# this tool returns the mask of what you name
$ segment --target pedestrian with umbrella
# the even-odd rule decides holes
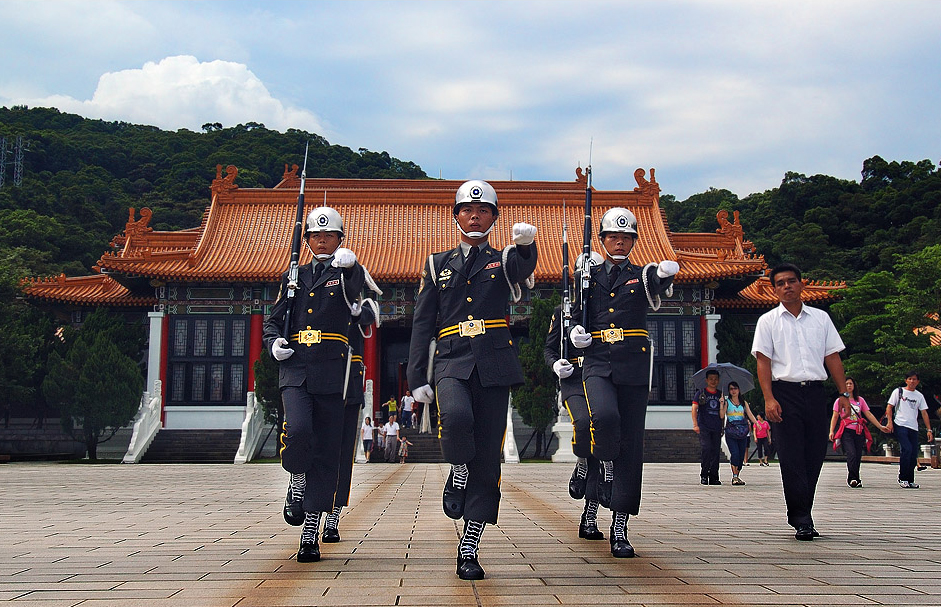
[[[694,431],[699,435],[701,448],[701,465],[700,484],[705,485],[721,485],[719,478],[719,461],[722,435],[725,423],[725,410],[722,391],[719,386],[727,386],[731,381],[746,391],[752,389],[755,385],[750,371],[729,363],[713,363],[693,374],[692,381],[697,390],[693,399],[691,412]]]

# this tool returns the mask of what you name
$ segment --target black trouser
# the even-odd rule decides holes
[[[782,422],[773,423],[773,433],[779,460],[787,511],[788,523],[792,526],[813,525],[812,510],[816,487],[827,449],[830,413],[832,409],[828,407],[822,382],[808,382],[804,385],[792,382],[776,381],[772,383],[772,394],[781,406]]]
[[[614,460],[614,477],[610,510],[636,515],[640,509],[646,411],[649,392],[648,385],[617,385],[608,377],[592,376],[584,380],[587,402],[591,417],[592,439],[592,454],[599,460]]]
[[[598,488],[599,464],[597,459],[591,455],[591,421],[586,400],[583,392],[571,395],[563,401],[572,420],[573,428],[573,439],[572,444],[574,456],[587,459],[586,491],[585,500],[598,501]]]
[[[284,406],[285,432],[282,437],[281,462],[284,469],[293,474],[306,473],[306,487],[303,504],[305,512],[328,512],[332,510],[337,483],[339,458],[342,439],[344,401],[340,393],[325,395],[307,393],[306,386],[281,388],[281,393]]]
[[[719,468],[721,444],[721,437],[722,433],[720,429],[707,429],[700,425],[700,430],[699,437],[701,448],[701,478],[705,478],[710,481],[719,481]]]
[[[860,481],[860,465],[862,456],[865,450],[866,440],[864,434],[858,434],[853,430],[844,430],[841,436],[841,443],[846,459],[848,473],[847,478],[848,483],[853,480]]]
[[[756,451],[759,458],[770,457],[770,449],[767,436],[756,439],[757,445]]]
[[[337,487],[334,503],[334,507],[348,505],[351,486],[352,469],[355,458],[355,450],[360,431],[360,413],[362,405],[348,403],[344,408],[342,434],[342,441],[340,451]]]
[[[467,464],[468,476],[464,509],[464,519],[496,524],[499,509],[502,448],[505,435],[509,394],[509,386],[482,387],[476,368],[468,380],[444,378],[436,383],[436,398],[439,410],[439,433],[443,454],[446,461],[452,464]]]

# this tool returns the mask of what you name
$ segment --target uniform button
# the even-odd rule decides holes
[[[632,294],[635,292],[634,289],[631,289],[630,292]]]
[[[495,277],[495,275],[493,274],[490,275],[491,279],[494,279]]]
[[[315,296],[315,294],[316,293],[312,292],[310,294],[311,297]]]
[[[312,313],[312,309],[310,307],[307,311],[309,314]]]
[[[473,315],[468,315],[468,320],[473,320]]]
[[[613,308],[609,308],[609,313],[614,313],[615,310]]]
[[[469,280],[468,279],[467,284],[471,284],[471,281]]]
[[[512,340],[509,340],[509,345],[511,345],[512,347],[513,343]]]
[[[615,295],[616,294],[612,292],[611,294],[610,292],[610,297],[614,297]]]
[[[472,298],[470,297],[468,297],[466,298],[467,302],[472,302]]]
[[[642,352],[646,352],[646,347],[642,347]]]
[[[615,328],[615,324],[614,323],[610,323],[610,328]]]

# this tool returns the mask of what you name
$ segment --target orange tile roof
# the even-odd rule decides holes
[[[62,274],[56,277],[41,279],[31,279],[27,281],[28,286],[24,290],[33,298],[78,305],[100,305],[140,307],[158,304],[156,297],[135,297],[130,295],[129,290],[109,276],[103,274],[75,277],[67,277]]]
[[[152,213],[144,208],[138,220],[131,208],[125,233],[111,243],[118,248],[101,256],[96,269],[127,275],[179,281],[216,281],[275,282],[288,265],[291,233],[300,183],[295,167],[285,170],[284,179],[273,188],[241,188],[235,183],[238,169],[229,165],[224,178],[220,167],[211,186],[212,200],[199,227],[175,232],[157,232],[148,227]],[[344,216],[347,238],[344,245],[353,250],[378,283],[417,282],[427,254],[456,246],[459,234],[452,220],[453,196],[462,181],[438,180],[307,179],[305,190],[305,214],[325,202]],[[649,177],[642,168],[634,172],[638,186],[628,191],[592,191],[594,234],[604,212],[613,207],[626,206],[637,216],[640,236],[631,259],[640,264],[668,259],[680,261],[679,284],[758,275],[767,268],[762,256],[753,254],[751,244],[743,241],[740,225],[721,221],[716,234],[683,234],[670,232],[659,203],[659,189],[652,168]],[[535,272],[536,283],[557,283],[562,265],[561,244],[563,222],[568,226],[571,265],[582,248],[586,176],[579,168],[572,182],[491,181],[499,197],[500,216],[490,240],[496,248],[509,244],[512,223],[524,221],[538,226],[539,263]],[[33,297],[49,297],[30,286],[26,292]],[[302,247],[301,262],[306,264],[311,255]],[[596,235],[592,246],[600,249]]]
[[[763,276],[740,291],[736,297],[714,300],[713,305],[719,308],[771,308],[777,306],[779,302],[775,295],[768,276]],[[815,281],[805,280],[801,298],[803,302],[810,304],[828,304],[837,300],[843,295],[839,292],[847,287],[844,281]]]

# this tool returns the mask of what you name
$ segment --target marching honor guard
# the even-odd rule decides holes
[[[572,345],[583,349],[583,383],[591,419],[592,455],[601,462],[598,487],[599,503],[613,511],[610,539],[612,555],[618,558],[634,557],[635,552],[628,539],[627,526],[629,516],[638,514],[641,495],[645,417],[652,376],[653,348],[646,326],[647,308],[659,309],[661,294],[668,292],[679,266],[675,261],[667,260],[641,267],[631,263],[628,257],[638,237],[636,217],[626,208],[612,208],[602,216],[599,237],[605,257],[604,263],[589,269],[589,287],[578,304],[587,307],[588,328],[576,324],[569,333]],[[575,283],[580,284],[581,277],[577,275]]]
[[[283,468],[292,475],[283,511],[285,521],[294,526],[303,525],[297,557],[298,562],[314,562],[320,559],[318,536],[322,513],[332,511],[337,484],[343,424],[344,396],[351,367],[351,354],[348,337],[353,316],[351,308],[364,283],[364,271],[351,250],[339,247],[344,237],[343,220],[337,211],[329,207],[320,207],[309,213],[306,224],[305,241],[314,258],[311,263],[299,268],[295,296],[287,298],[288,274],[282,277],[280,293],[271,314],[264,324],[264,341],[273,357],[279,362],[279,383],[284,409],[284,431],[280,453]],[[291,306],[290,327],[284,327],[285,312]]]
[[[571,498],[579,500],[584,498],[585,504],[578,530],[579,538],[590,540],[604,540],[604,534],[597,528],[599,463],[591,453],[591,439],[590,418],[582,381],[582,351],[568,348],[569,358],[560,358],[564,322],[563,309],[560,305],[555,308],[545,343],[544,354],[546,362],[560,379],[561,398],[572,421],[573,430],[572,449],[578,461],[570,479],[568,488]],[[592,265],[604,263],[600,254],[592,252]],[[576,261],[576,271],[580,270],[584,257],[580,255]]]
[[[465,520],[457,558],[457,575],[464,580],[481,580],[485,574],[478,561],[478,545],[486,523],[496,524],[500,498],[500,469],[510,387],[524,383],[523,375],[506,318],[508,299],[519,299],[520,283],[527,282],[536,266],[535,227],[525,223],[514,224],[512,234],[514,244],[500,251],[491,248],[487,239],[499,214],[496,191],[486,181],[474,180],[463,183],[456,193],[452,216],[461,234],[459,246],[451,250],[432,254],[425,263],[414,313],[407,374],[409,386],[416,400],[428,404],[437,398],[439,413],[439,434],[445,459],[452,465],[443,493],[443,507],[447,517]],[[430,346],[436,338],[433,361]]]

